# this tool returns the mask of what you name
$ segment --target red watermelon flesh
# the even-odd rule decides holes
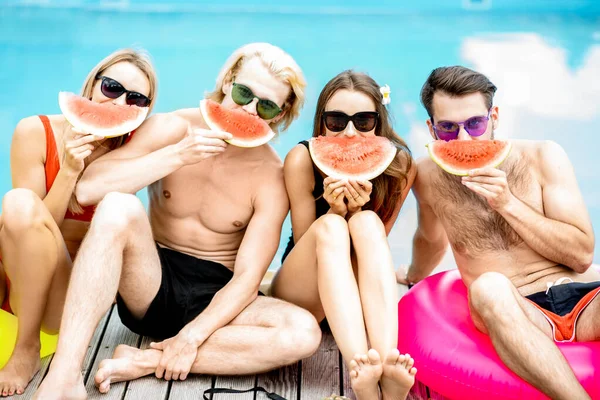
[[[226,141],[231,144],[240,147],[255,147],[265,144],[275,136],[269,125],[262,119],[256,115],[251,114],[241,109],[229,109],[214,101],[209,99],[205,99],[200,102],[200,108],[205,121],[210,129],[227,132],[233,135],[233,138]]]
[[[426,145],[430,156],[434,162],[447,172],[455,175],[466,176],[470,170],[475,169],[489,167],[496,167],[502,163],[508,156],[511,150],[512,146],[511,142],[498,140],[455,140],[449,141],[437,140]]]
[[[387,138],[378,136],[368,137],[334,137],[320,136],[309,140],[309,149],[311,157],[316,166],[328,176],[341,179],[370,180],[382,174],[396,157],[397,149]]]
[[[138,107],[134,105],[121,105],[110,102],[98,103],[73,93],[65,92],[59,92],[59,106],[62,113],[72,126],[79,131],[104,137],[111,137],[118,136],[129,133],[139,127],[146,117],[148,112],[148,107]]]

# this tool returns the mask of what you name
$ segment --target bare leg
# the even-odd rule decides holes
[[[600,294],[596,296],[580,314],[576,324],[576,339],[578,342],[595,341],[600,341],[600,323],[598,317],[600,313]]]
[[[86,394],[80,371],[89,342],[102,316],[111,305],[119,290],[129,309],[137,316],[142,317],[156,294],[161,283],[161,269],[150,225],[141,202],[135,196],[116,193],[109,193],[99,205],[87,236],[82,244],[75,262],[66,301],[57,351],[50,368],[49,372],[36,393],[36,397],[46,399],[62,399],[85,398]]]
[[[2,396],[17,394],[21,394],[40,367],[40,344],[39,337],[41,327],[49,331],[58,331],[71,267],[71,262],[61,234],[52,216],[40,198],[33,192],[27,189],[14,189],[6,194],[3,201],[3,226],[0,232],[0,244],[5,272],[11,281],[10,302],[12,310],[19,319],[17,339],[13,353],[7,364],[0,372],[0,389]]]
[[[551,329],[549,324],[538,310],[523,298],[508,278],[499,273],[487,272],[474,281],[469,288],[469,298],[473,320],[478,329],[488,333],[499,356],[508,368],[553,399],[577,400],[590,398],[576,378],[567,362],[551,338]]]
[[[357,256],[358,272],[358,282],[363,312],[369,341],[371,345],[387,362],[383,364],[383,373],[381,380],[382,396],[384,400],[404,398],[410,387],[406,388],[402,384],[406,382],[404,377],[406,369],[403,365],[396,362],[398,358],[397,352],[398,328],[396,284],[393,262],[386,235],[385,228],[377,214],[371,211],[363,211],[356,214],[349,220],[348,224],[353,245]],[[389,353],[393,356],[388,360]]]
[[[200,348],[191,372],[215,375],[232,375],[249,374],[267,371],[285,365],[290,364],[313,354],[319,346],[321,335],[317,322],[311,314],[298,307],[279,300],[265,297],[259,297],[228,325],[216,331]],[[95,382],[101,392],[108,392],[111,383],[127,380],[131,380],[154,373],[160,360],[162,351],[153,349],[141,350],[127,346],[118,346],[112,359],[102,361],[95,376]]]
[[[368,344],[359,289],[350,258],[350,235],[347,222],[342,217],[332,214],[327,214],[316,220],[298,242],[275,277],[272,288],[274,295],[309,310],[319,321],[326,315],[337,344],[347,365],[354,359],[355,355],[367,356]],[[378,367],[373,363],[364,363],[363,370],[371,368],[378,369],[381,377],[381,363]],[[378,378],[369,384],[375,388],[380,378]],[[362,374],[366,376],[375,376],[375,372]]]

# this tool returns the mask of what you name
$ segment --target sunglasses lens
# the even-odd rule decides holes
[[[368,132],[374,129],[377,123],[378,117],[377,113],[365,112],[361,112],[354,115],[353,119],[353,123],[355,127],[358,131],[364,132]]]
[[[436,133],[439,139],[447,141],[457,139],[460,128],[459,125],[453,122],[443,121],[438,123],[435,127]]]
[[[125,99],[125,103],[129,104],[130,106],[147,107],[150,105],[150,99],[143,95],[143,94],[135,92],[129,92],[128,94],[127,92],[127,96]]]
[[[234,83],[231,93],[232,98],[235,103],[239,105],[246,105],[250,103],[254,99],[254,95],[252,91],[246,86]]]
[[[480,136],[484,134],[487,128],[488,117],[478,116],[477,117],[473,117],[464,122],[464,126],[468,133],[472,136]]]
[[[105,96],[112,99],[118,98],[120,96],[125,92],[125,88],[118,82],[114,80],[109,78],[103,77],[101,84],[101,91],[103,94]]]
[[[259,100],[257,107],[257,113],[261,118],[265,120],[269,120],[273,118],[279,114],[282,110],[278,105],[273,102],[269,100]]]
[[[324,114],[324,119],[325,125],[327,129],[333,132],[339,132],[344,130],[349,122],[349,118],[346,114],[334,112],[335,113],[328,113]]]

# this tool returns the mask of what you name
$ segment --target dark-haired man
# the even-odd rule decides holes
[[[561,147],[552,141],[514,140],[510,156],[499,167],[473,170],[465,178],[448,174],[427,158],[418,161],[418,173],[413,189],[418,205],[418,227],[413,240],[413,258],[407,272],[400,268],[397,277],[400,283],[416,282],[428,276],[439,263],[449,242],[462,278],[469,291],[469,304],[473,321],[478,329],[489,335],[499,356],[510,369],[553,399],[590,399],[553,341],[591,341],[600,337],[600,323],[596,317],[600,310],[600,273],[590,268],[594,249],[594,236],[587,210],[579,190],[571,163]],[[499,121],[498,107],[492,105],[496,88],[484,75],[460,66],[437,68],[431,73],[421,90],[421,99],[430,117],[427,123],[431,136],[437,140],[492,140]]]

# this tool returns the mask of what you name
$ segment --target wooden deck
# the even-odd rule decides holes
[[[142,337],[132,332],[121,323],[115,306],[104,317],[98,327],[88,348],[82,371],[89,399],[117,400],[196,400],[203,399],[204,390],[214,387],[240,389],[244,390],[257,386],[261,386],[270,392],[274,392],[288,400],[320,400],[333,394],[355,399],[349,384],[349,375],[331,333],[324,333],[320,347],[314,355],[293,365],[263,374],[234,377],[220,377],[191,375],[184,381],[169,382],[157,379],[152,375],[134,381],[112,384],[109,394],[101,394],[94,385],[94,375],[101,360],[111,357],[118,343],[143,348],[148,347],[150,340],[146,337]],[[47,371],[52,355],[42,360],[42,370],[35,376],[24,395],[8,397],[17,400],[30,399]],[[254,400],[267,399],[266,394],[252,392],[243,394],[221,394],[207,395],[211,400]],[[406,292],[406,287],[398,285],[399,297]]]

